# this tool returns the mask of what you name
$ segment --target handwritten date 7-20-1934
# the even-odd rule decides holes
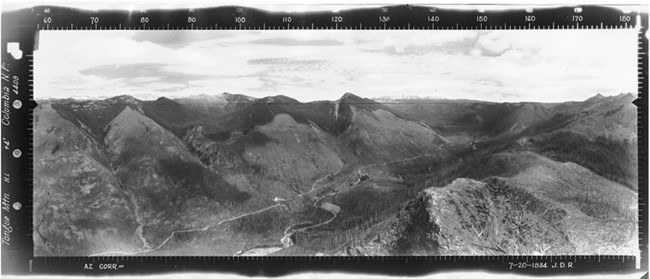
[[[545,262],[509,262],[508,264],[510,270],[517,269],[546,269],[550,268],[555,269],[570,269],[574,268],[574,262],[555,262],[551,263]]]

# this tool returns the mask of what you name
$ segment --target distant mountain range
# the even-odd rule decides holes
[[[599,94],[582,102],[548,103],[495,103],[482,101],[418,99],[378,101],[346,93],[339,100],[302,103],[285,95],[260,98],[225,93],[217,95],[143,101],[126,95],[100,100],[39,100],[34,119],[34,235],[35,255],[270,255],[521,254],[626,254],[638,252],[635,245],[637,186],[637,110],[632,93],[606,97]]]

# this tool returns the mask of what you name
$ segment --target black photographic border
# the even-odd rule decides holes
[[[3,274],[47,274],[92,275],[145,274],[182,271],[231,273],[251,276],[255,275],[278,276],[303,272],[341,272],[411,276],[450,271],[482,271],[541,275],[578,274],[613,274],[647,272],[648,268],[648,123],[648,40],[645,36],[648,30],[648,12],[633,13],[630,23],[615,20],[624,12],[612,7],[589,5],[556,7],[540,6],[531,11],[519,6],[513,6],[506,9],[460,9],[452,5],[420,6],[406,5],[384,6],[385,10],[350,5],[348,10],[332,11],[294,12],[290,15],[297,19],[290,26],[281,21],[282,12],[272,12],[252,7],[225,6],[195,9],[153,10],[133,12],[122,10],[87,10],[57,6],[40,6],[2,13],[2,117],[2,258]],[[32,236],[33,138],[33,110],[37,105],[33,98],[33,56],[38,44],[39,30],[100,30],[139,29],[143,30],[178,29],[236,30],[241,29],[420,29],[443,30],[482,29],[486,30],[521,29],[624,29],[641,23],[638,38],[638,99],[634,101],[638,108],[639,188],[639,246],[641,250],[640,269],[636,269],[636,258],[631,256],[583,255],[549,256],[489,256],[355,257],[167,257],[34,257]],[[573,268],[536,268],[512,269],[512,262],[546,263],[550,266],[572,264]],[[22,53],[22,59],[14,59],[6,46],[10,41],[19,43]],[[238,13],[248,19],[243,25],[232,20]],[[523,20],[527,14],[536,14],[537,20],[532,24]],[[389,15],[392,21],[380,23],[376,20],[379,15]],[[490,23],[479,22],[475,17],[485,15],[490,16]],[[440,15],[440,20],[435,22],[425,20],[429,14]],[[117,264],[117,270],[99,268],[103,264]],[[343,23],[330,20],[333,15],[347,18]],[[578,13],[585,19],[577,24],[571,18]],[[149,17],[148,26],[135,20],[144,16]],[[196,15],[197,22],[187,23],[188,14]],[[87,19],[92,16],[99,17],[103,20],[94,24]],[[94,269],[86,269],[90,263]]]

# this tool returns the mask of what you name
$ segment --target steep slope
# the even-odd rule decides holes
[[[383,132],[391,132],[402,131],[392,136],[406,137],[424,133],[431,137],[433,141],[445,141],[433,129],[425,124],[420,123],[399,112],[368,99],[361,98],[351,93],[346,93],[339,100],[331,102],[325,101],[302,103],[285,96],[277,96],[260,99],[253,104],[240,111],[227,115],[220,119],[207,119],[198,124],[204,127],[204,132],[208,138],[213,138],[218,141],[228,138],[230,133],[237,132],[246,133],[258,126],[267,124],[273,121],[277,114],[287,114],[298,123],[309,126],[317,126],[334,136],[339,137],[344,133],[355,134],[349,131],[352,126],[363,129],[367,132],[382,125],[391,126],[385,128]],[[408,135],[403,133],[410,129],[419,130]],[[394,125],[405,125],[400,129],[396,129]],[[372,125],[365,129],[364,125]]]
[[[199,109],[195,107],[186,105],[164,97],[162,97],[152,101],[145,101],[141,103],[142,113],[153,120],[160,125],[180,136],[184,134],[186,126],[193,122],[203,118],[208,117],[216,113],[217,115],[221,112],[209,110]]]
[[[175,98],[174,101],[184,106],[190,110],[199,113],[209,116],[219,116],[225,114],[224,106],[229,102],[223,94],[219,95],[210,95],[202,94],[200,95],[191,96],[183,98]]]
[[[113,119],[127,106],[152,119],[160,125],[182,137],[186,131],[187,127],[193,123],[202,119],[221,116],[241,109],[253,103],[254,98],[242,95],[235,95],[225,93],[214,96],[203,95],[185,98],[172,99],[161,97],[153,101],[142,101],[127,95],[123,95],[103,100],[57,100],[52,103],[53,107],[61,116],[85,130],[95,137],[95,139],[101,141],[105,135],[105,129],[109,122]]]
[[[404,119],[384,109],[379,109],[370,111],[351,106],[351,122],[347,130],[340,137],[353,150],[354,154],[360,158],[365,162],[378,162],[413,157],[418,155],[438,152],[443,153],[447,151],[442,147],[449,141],[424,124]]]
[[[348,93],[335,102],[321,102],[301,103],[285,96],[276,96],[259,99],[245,109],[217,118],[205,119],[196,123],[184,138],[193,152],[200,155],[203,162],[216,172],[226,172],[230,175],[248,173],[257,178],[255,184],[265,184],[267,189],[273,189],[269,193],[283,197],[289,193],[273,186],[278,184],[291,185],[287,188],[294,193],[306,191],[313,181],[329,173],[335,173],[346,167],[363,164],[391,161],[429,153],[447,154],[444,145],[447,141],[427,125],[414,121],[398,112],[369,100]],[[248,180],[242,183],[250,184]]]
[[[141,102],[133,97],[127,95],[123,95],[103,100],[83,100],[79,101],[71,100],[60,100],[52,102],[52,108],[56,110],[63,118],[78,126],[89,134],[93,136],[96,141],[101,141],[105,135],[105,128],[108,123],[122,111],[125,107],[130,106],[137,110],[141,110]]]
[[[247,161],[264,166],[268,174],[279,177],[284,181],[293,181],[298,182],[302,191],[307,191],[306,187],[313,181],[325,175],[340,171],[345,166],[347,156],[344,150],[338,146],[338,140],[315,125],[302,125],[286,114],[278,114],[271,123],[259,127],[259,131],[269,136],[273,141],[267,145],[248,148],[244,156]],[[299,167],[299,171],[294,170]]]
[[[588,113],[582,118],[570,124],[567,128],[590,137],[604,137],[616,141],[637,141],[637,106],[632,103],[637,97],[628,93],[604,98],[599,102],[594,103],[594,105],[588,107]]]
[[[225,92],[217,95],[208,95],[204,94],[182,98],[175,98],[174,101],[180,104],[189,110],[207,117],[216,117],[242,109],[254,102],[255,98],[238,94],[230,94]]]
[[[554,104],[527,103],[518,105],[495,121],[490,133],[476,133],[472,126],[463,126],[465,136],[446,129],[441,129],[444,136],[452,140],[458,146],[471,146],[484,152],[496,152],[530,150],[561,162],[574,162],[591,170],[600,175],[623,184],[634,190],[638,187],[636,121],[637,107],[631,102],[636,98],[630,94],[622,94],[615,96],[595,96],[583,102],[569,102]],[[470,103],[465,105],[469,109],[476,105],[484,106],[479,102]],[[429,106],[427,102],[421,106]],[[457,107],[455,103],[450,107]],[[506,106],[503,111],[508,111]]]
[[[517,134],[536,124],[541,123],[547,120],[551,117],[553,112],[540,103],[522,103],[500,120],[498,122],[493,129],[493,133],[497,135],[508,135]]]
[[[481,177],[482,181],[460,178],[441,188],[428,188],[402,209],[391,225],[374,239],[363,245],[342,249],[342,253],[408,255],[438,254],[445,255],[483,255],[518,254],[522,255],[575,254],[611,254],[632,255],[638,253],[636,246],[637,215],[636,208],[637,194],[619,184],[603,178],[584,168],[572,163],[559,163],[531,153],[521,155],[500,155],[501,168],[494,168],[483,173],[468,172]],[[492,178],[492,174],[506,175]]]
[[[105,142],[108,157],[122,186],[134,197],[134,201],[139,207],[139,215],[143,221],[143,235],[152,243],[158,243],[168,236],[170,231],[181,228],[200,226],[212,222],[230,214],[232,210],[248,199],[249,195],[227,182],[220,176],[210,171],[202,165],[200,161],[187,151],[181,140],[149,118],[127,107],[107,125]]]
[[[638,179],[637,165],[638,161],[637,118],[637,108],[632,102],[636,97],[628,93],[609,97],[599,96],[593,97],[584,102],[576,103],[565,103],[558,105],[553,108],[557,113],[548,120],[530,128],[522,133],[522,142],[528,148],[546,156],[561,161],[570,161],[581,165],[605,177],[623,184],[633,189],[637,189]]]
[[[276,114],[289,114],[295,121],[306,125],[312,122],[329,132],[337,135],[342,130],[341,123],[336,121],[332,112],[333,104],[329,102],[323,102],[301,103],[294,99],[284,96],[274,96],[255,100],[252,103],[221,117],[205,119],[195,124],[203,127],[207,136],[213,133],[223,133],[226,137],[228,133],[238,132],[247,133],[257,126],[267,124],[273,121]]]
[[[175,252],[184,253],[205,253],[213,255],[229,255],[266,239],[282,235],[283,227],[268,227],[273,224],[284,224],[292,220],[269,196],[259,195],[252,185],[238,183],[237,177],[228,176],[229,181],[205,167],[175,134],[145,115],[148,103],[136,102],[125,104],[120,101],[91,101],[91,105],[104,104],[101,108],[111,112],[112,119],[106,123],[97,121],[108,115],[78,110],[78,102],[66,100],[56,102],[63,110],[55,110],[46,102],[42,102],[44,108],[36,112],[35,197],[35,233],[36,253],[40,255],[139,255]],[[265,216],[264,222],[250,223],[247,217],[258,213]],[[61,117],[61,112],[77,122],[71,123]],[[187,252],[187,245],[199,245]],[[83,123],[92,123],[92,129]],[[113,113],[119,107],[122,111]],[[240,241],[232,242],[236,237]]]
[[[238,111],[254,103],[256,98],[240,94],[236,94],[222,93],[223,98],[224,98],[228,101],[223,108],[226,113],[230,113],[233,112]]]
[[[218,118],[225,114],[237,111],[253,103],[254,98],[242,95],[236,95],[225,93],[212,96],[204,95],[193,96],[185,98],[170,99],[162,97],[154,101],[148,101],[142,102],[142,109],[144,114],[169,130],[181,137],[185,135],[188,127],[195,122],[205,119]]]
[[[615,141],[635,141],[637,130],[637,107],[632,103],[637,97],[629,93],[606,97],[601,95],[590,98],[583,102],[569,102],[560,104],[553,107],[554,115],[546,121],[530,128],[530,133],[542,133],[558,130],[571,131],[585,136],[591,138],[603,137]]]
[[[466,100],[433,100],[410,99],[406,100],[395,100],[385,105],[407,115],[412,118],[423,121],[441,131],[445,136],[454,138],[454,140],[466,140],[483,136],[493,130],[495,125],[515,109],[518,105],[509,103],[496,103]]]
[[[120,187],[120,182],[103,158],[101,146],[85,131],[61,117],[48,102],[41,102],[34,112],[34,186],[33,190],[34,200],[34,254],[40,256],[55,255],[59,256],[86,255],[112,249],[130,250],[143,244],[136,232],[136,214],[127,194]]]
[[[286,198],[307,190],[310,184],[315,180],[327,174],[339,171],[348,160],[349,156],[339,145],[337,139],[317,126],[300,124],[287,114],[277,114],[271,123],[258,126],[246,133],[233,133],[229,135],[227,140],[219,141],[207,138],[202,127],[195,128],[188,133],[185,140],[194,152],[201,155],[202,161],[214,171],[220,173],[230,181],[238,185],[249,185],[257,192],[272,197],[276,196]]]
[[[478,138],[491,139],[496,135],[513,136],[523,133],[527,135],[561,130],[575,132],[590,138],[603,137],[617,141],[627,140],[632,141],[636,139],[636,107],[632,102],[637,97],[629,93],[612,96],[604,96],[600,94],[581,102],[566,102],[557,104],[527,103],[494,103],[466,100],[394,100],[385,105],[406,114],[411,118],[423,121],[439,130],[447,137],[455,140],[470,141]],[[490,136],[485,137],[486,133]]]
[[[636,190],[638,186],[638,146],[636,141],[617,141],[602,137],[592,138],[570,130],[560,130],[554,132],[535,135],[535,136],[522,138],[519,142],[524,149],[532,150],[552,159],[564,162],[572,162],[585,167],[597,173],[602,176],[625,185],[632,189]]]
[[[487,183],[461,178],[442,188],[428,188],[401,211],[388,234],[383,237],[389,253],[399,255],[451,255],[542,254],[572,254],[571,244],[564,237],[565,233],[559,222],[566,214],[563,210],[537,198],[520,189],[511,187],[498,180]]]
[[[302,192],[307,191],[312,182],[329,173],[334,173],[340,170],[347,164],[354,163],[356,159],[340,144],[339,140],[316,125],[312,123],[305,125],[296,122],[291,116],[282,113],[275,116],[272,122],[255,127],[252,131],[245,133],[232,133],[227,140],[217,142],[207,138],[204,134],[202,127],[192,130],[185,139],[196,154],[202,154],[201,159],[214,171],[222,173],[225,177],[234,183],[250,185],[257,191],[265,195],[286,198]]]
[[[625,233],[635,230],[635,218],[636,182],[636,125],[629,123],[636,110],[627,94],[613,97],[597,96],[586,101],[557,104],[501,104],[473,101],[448,101],[418,104],[382,104],[347,93],[338,100],[301,103],[284,95],[254,99],[239,94],[141,101],[125,96],[99,101],[59,100],[37,112],[35,142],[39,189],[35,225],[40,225],[35,241],[42,254],[138,253],[142,255],[191,254],[195,255],[304,254],[487,254],[634,253],[633,238]],[[94,208],[82,214],[69,208],[67,204]],[[604,130],[612,127],[624,136],[617,137]],[[109,221],[119,226],[114,233]],[[115,214],[128,217],[115,221]],[[84,238],[68,237],[85,233]]]
[[[196,123],[197,126],[203,126],[206,133],[219,132],[225,133],[250,131],[257,126],[271,123],[277,114],[289,114],[297,123],[307,125],[311,122],[336,137],[347,130],[352,121],[352,107],[369,111],[381,109],[389,112],[400,118],[410,121],[415,121],[402,113],[368,99],[362,98],[350,93],[346,93],[337,101],[319,101],[303,103],[289,97],[280,95],[255,100],[252,104],[221,117],[208,118]]]

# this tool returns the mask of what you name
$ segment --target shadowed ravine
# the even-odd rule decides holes
[[[143,244],[143,248],[148,249],[150,248],[148,241],[144,238],[143,233],[143,228],[145,224],[143,220],[140,212],[140,208],[138,204],[132,194],[127,194],[134,208],[134,214],[137,224],[138,222],[138,226],[136,229],[136,233],[141,240]]]

